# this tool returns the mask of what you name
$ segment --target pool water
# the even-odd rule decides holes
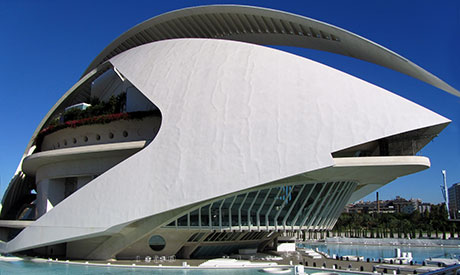
[[[434,258],[457,258],[460,254],[460,247],[444,247],[440,246],[432,247],[397,246],[383,245],[380,246],[370,245],[336,244],[319,243],[307,244],[299,244],[303,247],[314,249],[318,248],[318,250],[326,253],[331,256],[334,254],[340,256],[350,255],[359,256],[363,256],[364,258],[377,259],[382,258],[395,257],[395,249],[400,248],[402,252],[412,252],[413,259],[418,263],[422,263],[426,259],[431,257]]]
[[[209,275],[213,274],[220,275],[230,274],[245,275],[266,274],[259,271],[259,269],[221,269],[217,270],[195,269],[153,269],[124,267],[109,267],[78,265],[72,264],[44,262],[18,261],[10,262],[0,261],[0,275],[13,274],[47,274],[64,274],[68,275],[79,274],[91,275],[96,274],[135,274],[139,275],[148,274],[164,274]],[[404,252],[412,252],[414,259],[417,263],[421,263],[425,259],[431,257],[436,258],[441,257],[445,258],[456,257],[460,256],[460,248],[439,246],[433,247],[393,246],[384,245],[380,246],[343,244],[308,243],[299,245],[299,246],[313,249],[317,249],[330,255],[336,254],[340,256],[349,255],[362,256],[365,258],[376,259],[390,257],[394,257],[395,253],[395,248],[399,248]],[[311,274],[322,270],[306,269],[305,272]],[[340,272],[334,271],[342,275],[350,275],[350,273]],[[292,269],[290,274],[295,274]]]
[[[158,269],[134,268],[128,267],[125,268],[121,267],[106,267],[92,266],[57,263],[39,263],[26,261],[4,262],[0,262],[0,275],[20,274],[49,275],[60,275],[64,274],[69,275],[80,274],[84,275],[105,274],[131,274],[142,275],[147,274],[151,275],[160,274],[170,275],[174,274],[195,275],[227,274],[245,275],[262,274],[255,270],[233,270],[229,269],[221,270],[208,270],[176,269],[172,270]]]
[[[239,275],[255,275],[268,274],[260,271],[260,269],[212,269],[175,269],[171,270],[161,269],[153,269],[124,267],[109,267],[91,266],[60,263],[41,263],[26,261],[18,261],[10,262],[0,261],[0,275],[20,274],[49,275],[59,275],[63,274],[68,275],[72,275],[77,274],[81,275],[110,274],[129,274],[142,275],[146,274],[153,275],[159,274],[170,275],[174,274],[195,275],[209,275],[213,274],[220,275],[228,275],[232,274]],[[305,269],[305,273],[312,274],[325,271],[320,269]],[[353,273],[349,272],[333,271],[341,275],[353,275]],[[287,273],[293,275],[295,270],[291,269],[291,273]]]
[[[194,275],[209,275],[213,274],[220,275],[228,275],[232,274],[239,275],[248,275],[263,274],[257,269],[221,269],[217,270],[207,269],[159,269],[139,267],[113,267],[91,266],[78,264],[74,264],[45,262],[17,261],[11,262],[0,261],[0,275],[20,274],[49,275],[60,275],[64,274],[69,275],[80,274],[86,275],[105,274],[119,274],[154,275],[158,274],[171,275],[175,274]],[[288,274],[294,274],[293,268]]]

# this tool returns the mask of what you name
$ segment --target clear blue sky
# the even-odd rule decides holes
[[[229,3],[225,1],[20,1],[0,1],[0,84],[1,103],[0,161],[1,195],[13,175],[31,135],[45,114],[55,103],[79,78],[88,65],[106,45],[131,27],[161,13],[181,8],[206,4]],[[234,1],[230,3],[261,6],[292,12],[326,22],[351,31],[393,50],[436,75],[454,87],[460,90],[460,1],[453,0],[429,1],[372,0],[358,1],[286,1]],[[433,166],[426,171],[399,179],[380,189],[381,198],[389,199],[399,195],[408,198],[412,197],[435,203],[442,201],[439,185],[442,181],[441,170],[446,168],[449,185],[460,181],[460,99],[412,78],[375,65],[345,57],[311,50],[286,48],[290,52],[308,57],[352,74],[409,99],[452,120],[451,124],[432,142],[422,150],[422,155],[429,156]]]

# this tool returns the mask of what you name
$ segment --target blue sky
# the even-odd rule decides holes
[[[0,26],[2,30],[0,48],[0,96],[0,123],[1,127],[0,142],[0,194],[2,194],[15,171],[31,135],[45,114],[55,103],[79,78],[88,65],[106,45],[131,27],[161,13],[185,7],[208,4],[229,4],[227,1],[172,1],[0,1]],[[369,0],[363,1],[286,1],[234,1],[230,3],[260,6],[292,12],[326,22],[351,31],[382,45],[409,59],[442,79],[454,87],[460,90],[460,6],[459,1],[450,0],[432,1]],[[433,166],[426,171],[399,179],[380,189],[380,198],[389,199],[399,195],[408,198],[412,197],[435,203],[442,201],[439,185],[442,181],[441,170],[446,168],[449,185],[460,181],[460,99],[412,78],[379,66],[350,58],[306,49],[282,48],[287,51],[313,59],[352,74],[411,100],[452,120],[451,124],[436,138],[422,150],[421,154],[430,157]]]

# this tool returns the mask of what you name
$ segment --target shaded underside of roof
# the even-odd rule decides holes
[[[230,5],[212,5],[183,9],[163,14],[148,20],[132,28],[116,39],[99,54],[85,71],[84,75],[99,65],[120,53],[143,44],[162,40],[182,38],[199,38],[232,40],[264,45],[278,45],[308,48],[335,53],[363,60],[386,67],[413,77],[455,95],[460,96],[460,92],[432,74],[403,57],[371,41],[350,32],[329,24],[309,18],[285,12],[257,7]]]

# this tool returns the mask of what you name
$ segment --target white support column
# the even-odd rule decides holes
[[[65,178],[62,178],[58,179],[50,179],[47,181],[48,183],[46,194],[46,211],[45,213],[49,211],[55,206],[63,200],[65,199]]]
[[[340,206],[343,206],[351,195],[355,188],[356,184],[352,182],[347,182],[349,183],[347,187],[346,191],[344,195],[341,199],[339,205],[329,221],[327,228],[329,228],[333,225],[335,221],[341,213],[342,207]]]
[[[249,191],[245,196],[239,208],[238,209],[238,224],[240,232],[242,231],[242,225],[241,214],[241,210],[249,194]]]
[[[258,210],[257,211],[256,215],[257,223],[257,230],[260,231],[260,213],[263,208],[264,205],[268,197],[272,190],[272,188],[270,188],[264,198],[264,199],[261,204]]]
[[[288,187],[290,186],[286,186],[287,189],[291,189],[289,191],[287,194],[285,199],[281,205],[280,209],[279,210],[276,214],[274,218],[275,231],[276,229],[277,231],[278,223],[277,225],[277,220],[281,212],[287,204],[292,193],[294,189],[294,186],[293,186],[290,188]]]
[[[36,214],[35,216],[37,219],[43,215],[47,212],[48,196],[49,183],[49,179],[45,179],[38,182],[37,182],[36,186],[37,184],[36,210]]]
[[[201,217],[201,208],[202,207],[198,208],[198,225],[201,231],[202,228]]]
[[[233,206],[238,196],[239,195],[235,195],[233,200],[229,207],[228,212],[229,210],[229,228],[232,229],[232,218],[231,209]]]
[[[209,217],[209,229],[212,230],[212,217],[211,213],[212,207],[214,203],[214,202],[210,204],[209,207],[208,213]]]
[[[336,182],[333,182],[327,191],[327,192],[323,199],[320,203],[319,207],[316,208],[316,210],[315,214],[312,215],[312,217],[308,223],[306,227],[307,229],[317,220],[319,216],[324,210],[323,206],[324,202],[328,201],[330,195],[332,190],[334,189],[335,183]]]
[[[344,183],[342,182],[336,182],[335,186],[333,188],[333,192],[330,197],[332,197],[328,200],[331,202],[327,204],[322,213],[323,214],[318,216],[319,220],[316,223],[316,227],[321,230],[323,225],[325,221],[329,216],[337,203],[340,194],[346,189],[345,186],[340,186]]]
[[[250,232],[251,229],[251,210],[255,203],[259,195],[261,190],[258,190],[255,197],[252,202],[249,208],[248,209],[247,215],[248,219],[248,226]]]
[[[347,190],[347,191],[341,200],[339,207],[338,207],[330,221],[329,220],[328,228],[332,228],[333,225],[338,217],[340,216],[342,208],[341,206],[343,206],[349,198],[354,191],[356,187],[357,183],[355,182],[349,182],[349,184]]]
[[[226,199],[223,199],[222,202],[219,207],[219,227],[221,232],[223,231],[222,222],[222,208],[224,203]]]
[[[326,217],[321,222],[321,227],[326,230],[328,229],[328,225],[331,219],[334,215],[338,207],[339,207],[345,193],[347,193],[349,185],[348,182],[341,182],[340,184],[341,186],[339,187],[340,189],[337,195],[334,199],[334,202],[329,212],[328,212]]]
[[[299,210],[293,220],[291,226],[292,230],[294,230],[295,223],[296,223],[298,219],[306,205],[312,193],[316,187],[316,185],[319,183],[314,183],[308,194],[302,204]],[[307,215],[308,216],[311,210],[310,210]]]
[[[266,225],[267,230],[269,230],[269,221],[268,217],[273,207],[276,202],[277,199],[280,195],[283,189],[282,190],[282,186],[278,187],[279,189],[279,191],[273,200],[273,201],[265,215]]]
[[[292,211],[297,202],[302,195],[304,189],[306,185],[304,184],[303,184],[300,190],[297,195],[288,211],[285,216],[282,222],[283,230],[286,230],[286,222]],[[295,187],[294,185],[293,189]]]
[[[299,225],[299,230],[302,230],[303,225],[304,225],[308,218],[309,218],[310,214],[315,207],[320,198],[323,193],[324,190],[327,185],[327,183],[319,183],[323,185],[318,195],[314,200],[308,211],[308,212],[303,219],[302,219],[300,224]]]

